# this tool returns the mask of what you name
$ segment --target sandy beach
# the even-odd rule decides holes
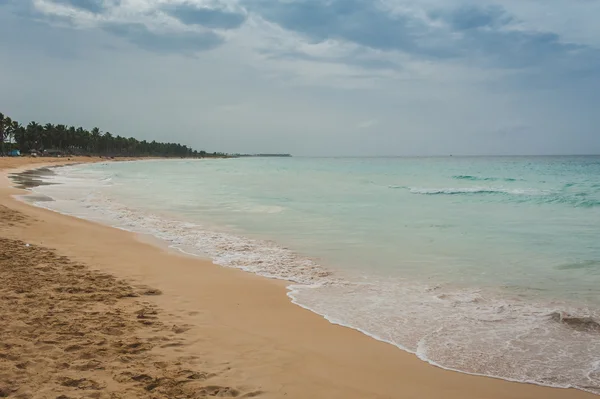
[[[11,197],[25,192],[12,186],[8,173],[20,170],[78,162],[95,162],[99,158],[65,159],[0,158],[0,320],[0,397],[31,398],[119,398],[138,397],[171,398],[231,397],[290,398],[474,398],[478,399],[525,398],[572,399],[597,397],[582,391],[550,388],[452,372],[422,362],[417,357],[351,329],[331,324],[323,318],[291,303],[286,295],[286,283],[215,265],[209,261],[181,255],[163,248],[146,237],[38,208]]]

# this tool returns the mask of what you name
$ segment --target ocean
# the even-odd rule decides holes
[[[167,242],[173,249],[211,259],[221,266],[238,268],[272,278],[288,280],[290,300],[339,324],[354,328],[441,367],[462,372],[559,387],[572,387],[600,394],[600,157],[315,158],[250,158],[203,160],[165,160],[91,164],[58,168],[43,179],[52,184],[34,187],[36,205],[71,215],[154,236]]]

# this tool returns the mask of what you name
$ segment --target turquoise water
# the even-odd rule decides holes
[[[100,164],[60,168],[51,180],[61,185],[39,187],[34,190],[56,199],[39,205],[130,230],[154,234],[182,251],[213,258],[216,263],[294,282],[290,289],[291,300],[338,323],[349,326],[414,353],[433,364],[465,372],[562,387],[573,386],[600,394],[600,288],[600,157],[450,158],[249,158],[222,160],[182,160]]]

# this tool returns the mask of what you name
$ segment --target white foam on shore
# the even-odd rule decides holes
[[[596,310],[572,307],[566,304],[525,303],[517,298],[500,297],[492,291],[484,292],[445,286],[432,287],[416,282],[389,280],[356,285],[320,287],[290,286],[289,298],[298,305],[322,315],[332,323],[352,328],[418,356],[421,360],[445,369],[476,375],[561,388],[576,388],[600,394],[598,375],[593,374],[597,367],[600,350],[600,331],[579,331],[557,322],[552,315],[559,309],[571,315],[596,318],[600,316]]]
[[[271,242],[247,238],[201,225],[123,205],[103,192],[114,183],[112,179],[99,172],[89,174],[84,178],[69,178],[69,168],[62,168],[58,174],[47,179],[62,186],[39,186],[33,191],[54,198],[54,202],[36,202],[37,206],[74,216],[103,223],[133,232],[150,234],[168,243],[170,247],[192,255],[210,257],[216,264],[240,269],[267,277],[291,281],[288,294],[293,303],[323,316],[332,323],[352,328],[381,341],[388,342],[436,366],[451,370],[521,382],[564,388],[573,387],[600,395],[600,331],[574,329],[551,316],[557,312],[600,320],[599,310],[574,307],[564,303],[533,303],[520,299],[518,295],[486,289],[467,289],[441,284],[433,286],[425,282],[399,279],[355,278],[333,274],[314,261]]]

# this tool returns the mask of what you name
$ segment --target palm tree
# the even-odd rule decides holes
[[[13,122],[9,124],[5,130],[5,140],[7,137],[9,144],[10,149],[12,152],[13,148],[13,140],[17,132],[21,128],[20,124],[16,121],[11,121]]]
[[[111,133],[106,131],[103,137],[105,145],[105,152],[108,156],[109,154],[109,148],[111,148],[112,140],[113,142],[113,137]]]
[[[43,130],[40,134],[40,140],[42,149],[52,149],[55,145],[54,141],[56,136],[56,128],[52,123],[47,123],[43,128]]]
[[[67,129],[65,125],[59,124],[60,125],[56,125],[56,140],[58,143],[58,149],[62,151],[63,147],[63,143],[66,142],[67,138]]]
[[[67,131],[67,146],[66,144],[67,149],[71,150],[76,147],[77,143],[76,142],[76,130],[74,126],[70,126]]]
[[[26,148],[24,148],[24,144],[26,140],[26,129],[21,126],[20,126],[14,134],[14,139],[22,153],[26,151]]]
[[[198,152],[182,144],[174,143],[139,141],[134,138],[128,138],[108,132],[104,134],[96,127],[90,132],[80,127],[76,128],[72,126],[47,124],[42,126],[34,121],[30,122],[25,128],[0,112],[0,154],[5,153],[7,140],[12,147],[13,140],[17,142],[18,147],[23,153],[33,150],[41,150],[54,148],[72,152],[92,154],[105,154],[117,156],[129,155],[134,156],[163,156],[172,157],[223,156],[224,154],[215,152],[211,154],[204,151]]]
[[[28,124],[24,137],[24,142],[19,144],[22,151],[33,150],[31,149],[39,150],[41,145],[44,145],[41,141],[44,135],[44,128],[40,125],[34,121],[33,121]]]
[[[5,142],[8,137],[9,133],[12,129],[12,125],[13,121],[10,117],[5,116],[3,122],[3,127],[4,131],[1,141],[2,139],[2,147],[0,150],[0,152],[4,153],[5,143]]]
[[[3,113],[0,113],[0,156],[4,154],[4,150],[5,132],[5,117]]]
[[[99,128],[98,127],[94,127],[91,132],[91,150],[96,153],[98,152],[100,139],[101,139],[101,132]]]

